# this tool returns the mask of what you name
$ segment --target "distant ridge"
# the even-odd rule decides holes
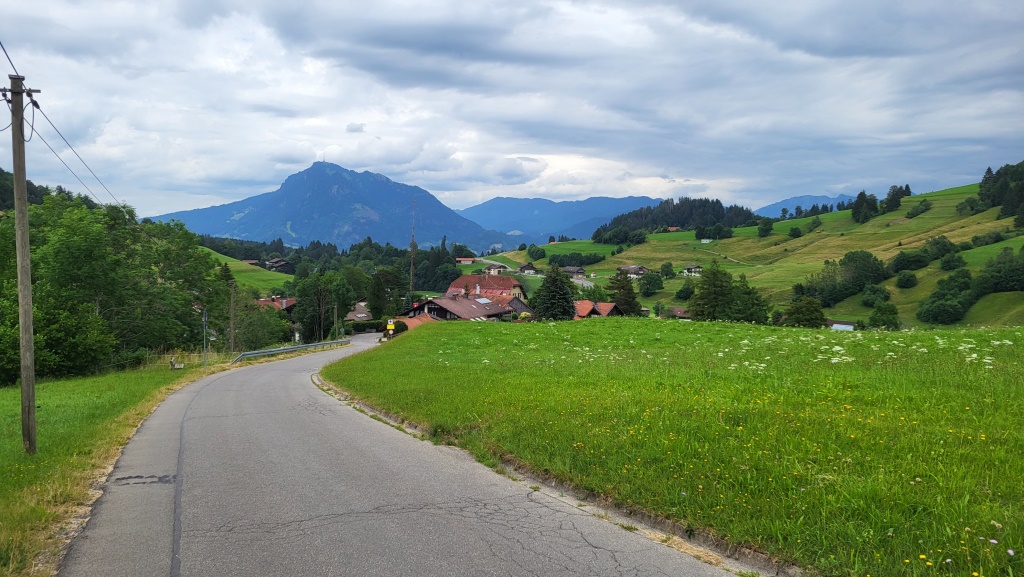
[[[834,205],[840,202],[850,202],[855,200],[854,196],[842,194],[835,197],[807,195],[788,198],[762,207],[754,210],[754,214],[774,218],[779,218],[782,208],[786,208],[791,214],[798,205],[803,209],[808,209],[815,204],[821,205],[823,204]]]
[[[610,220],[617,215],[648,206],[655,206],[663,200],[638,195],[620,198],[596,197],[575,201],[553,201],[549,199],[497,197],[475,206],[455,211],[485,228],[523,235],[525,242],[547,241],[548,236],[564,235],[573,238],[588,238],[599,225]]]
[[[331,242],[343,250],[369,236],[375,241],[401,247],[409,246],[413,204],[415,200],[416,241],[421,246],[439,245],[444,237],[450,242],[464,244],[477,251],[508,246],[509,237],[501,233],[487,230],[453,211],[424,189],[392,181],[383,175],[370,172],[355,172],[331,163],[316,162],[308,168],[288,177],[277,190],[223,205],[155,216],[154,220],[179,219],[193,232],[215,236],[269,242],[279,238],[291,246],[305,246],[313,241]]]

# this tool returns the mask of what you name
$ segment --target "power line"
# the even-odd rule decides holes
[[[96,195],[72,169],[68,165],[45,139],[42,135],[38,135],[40,139],[55,156],[82,185],[99,204],[103,204]]]
[[[2,41],[0,41],[0,49],[2,49],[16,75],[21,76],[18,72],[13,62],[6,49],[3,45]]]
[[[59,130],[41,107],[37,101],[30,96],[30,99],[35,109],[38,109],[45,119],[61,138],[63,141],[92,175],[114,201],[114,203],[124,208],[124,203],[115,197],[115,196],[86,162]]]

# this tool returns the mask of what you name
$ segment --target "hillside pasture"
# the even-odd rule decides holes
[[[556,323],[437,323],[417,329],[388,346],[327,367],[323,376],[361,400],[426,427],[436,441],[460,444],[493,466],[506,459],[624,506],[637,507],[678,522],[681,532],[703,531],[830,575],[1023,575],[1024,521],[1019,504],[1024,503],[1024,418],[1018,408],[1024,400],[1024,362],[1021,329],[931,331],[915,333],[853,332],[620,318]],[[395,379],[393,366],[416,366],[415,374]]]
[[[270,296],[271,291],[282,286],[293,279],[293,275],[270,271],[215,252],[202,246],[202,250],[207,251],[211,254],[219,265],[226,262],[234,277],[239,288],[243,290],[248,289],[256,290],[260,296]]]
[[[657,271],[663,262],[672,262],[677,272],[690,263],[707,267],[713,259],[734,276],[744,274],[752,286],[758,287],[774,306],[784,308],[791,302],[793,285],[820,271],[825,260],[838,260],[849,251],[866,250],[886,262],[901,251],[923,247],[929,239],[942,235],[957,243],[994,231],[1007,233],[1012,224],[1011,219],[996,220],[997,208],[967,218],[957,213],[956,206],[968,196],[977,194],[978,184],[963,186],[904,198],[900,209],[860,224],[853,222],[849,210],[818,215],[821,225],[811,231],[812,216],[775,223],[774,231],[766,238],[758,238],[756,226],[736,228],[732,238],[703,243],[696,239],[693,231],[650,234],[646,243],[628,248],[623,252],[586,268],[597,275],[601,284],[622,265],[640,264]],[[897,289],[893,278],[882,284],[889,287],[903,323],[910,328],[931,326],[916,319],[917,304],[933,291],[937,281],[948,274],[934,263],[916,272],[920,285],[911,289]],[[995,244],[964,251],[962,255],[975,274],[1005,246],[1018,250],[1024,245],[1024,235]],[[856,295],[825,312],[828,317],[849,320],[867,320],[872,310],[860,304],[860,296]],[[659,301],[666,306],[686,306],[673,296],[685,279],[678,278],[665,280],[664,289],[640,302],[651,308]],[[605,250],[608,255],[614,247],[583,241],[544,246],[546,251],[589,253]],[[931,200],[934,208],[912,219],[906,218],[906,212],[923,199]],[[805,233],[797,239],[788,235],[791,227],[799,227]],[[984,323],[984,312],[975,312],[970,323]],[[526,260],[526,253],[509,253],[512,258]],[[1005,321],[993,318],[993,325],[1004,325]],[[536,265],[543,269],[546,259]]]

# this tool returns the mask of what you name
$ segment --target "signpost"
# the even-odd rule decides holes
[[[387,321],[387,325],[386,327],[388,331],[388,335],[389,339],[394,336],[395,323],[394,319],[390,319]]]

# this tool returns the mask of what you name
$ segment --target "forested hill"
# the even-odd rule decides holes
[[[756,223],[757,217],[750,209],[737,205],[724,206],[719,199],[692,199],[685,197],[678,199],[668,199],[653,207],[644,207],[615,217],[607,224],[595,231],[594,238],[599,237],[607,231],[623,227],[631,231],[642,230],[650,231],[665,227],[677,227],[683,229],[702,227],[709,227],[719,224],[730,228]]]
[[[0,211],[4,211],[13,209],[14,196],[13,195],[13,174],[0,168]],[[27,192],[29,204],[41,204],[45,195],[50,192],[48,188],[44,186],[38,186],[31,181],[27,181]]]
[[[216,275],[214,260],[199,249],[198,238],[179,223],[138,223],[133,209],[115,205],[99,205],[86,198],[40,186],[42,203],[29,207],[32,254],[36,373],[41,378],[93,373],[103,369],[125,367],[146,359],[147,351],[201,347],[203,340],[202,308],[209,312],[208,328],[223,331],[228,319],[229,278]],[[19,374],[18,299],[15,283],[14,218],[0,218],[0,311],[0,386],[12,384]]]

